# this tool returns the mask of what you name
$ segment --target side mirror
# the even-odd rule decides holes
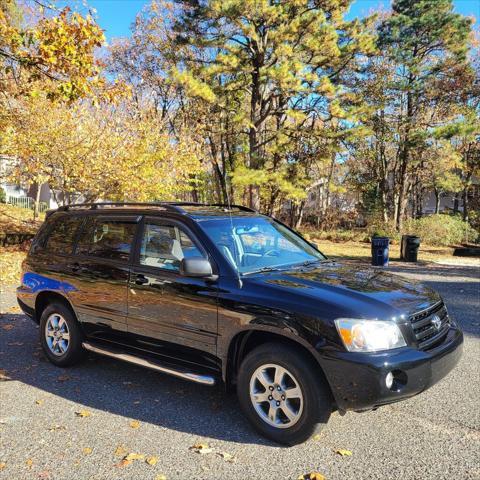
[[[212,266],[209,260],[208,260],[203,257],[192,257],[188,258],[182,258],[180,265],[180,273],[183,275],[188,277],[203,278],[209,277],[213,279],[213,273]]]
[[[309,242],[311,246],[315,248],[317,250],[319,250],[318,244],[314,242]]]

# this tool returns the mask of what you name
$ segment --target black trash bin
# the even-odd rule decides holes
[[[401,260],[408,262],[417,262],[419,246],[420,246],[420,238],[416,236],[410,235],[403,235],[401,243]]]
[[[371,241],[372,261],[372,265],[377,266],[388,266],[389,256],[389,245],[390,239],[387,237],[372,237]]]

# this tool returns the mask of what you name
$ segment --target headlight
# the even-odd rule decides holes
[[[404,338],[397,324],[391,321],[364,320],[358,319],[340,318],[335,320],[335,324],[344,345],[348,351],[355,352],[368,352],[393,349],[401,347],[406,345]]]

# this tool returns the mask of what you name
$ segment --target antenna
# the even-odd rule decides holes
[[[231,203],[229,194],[228,189],[227,183],[225,186],[225,190],[229,215],[230,222],[234,249],[235,261],[240,259],[239,253],[236,241],[234,235],[234,228],[232,214]],[[237,264],[235,268],[237,275],[237,277],[239,284],[240,289],[243,285],[243,284]],[[228,175],[228,172],[226,172],[226,180]],[[230,181],[231,184],[231,178]]]

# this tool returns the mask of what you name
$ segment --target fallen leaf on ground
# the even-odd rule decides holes
[[[93,451],[93,449],[89,447],[84,447],[86,448],[82,448],[84,449],[82,450],[85,455],[90,455]]]
[[[3,369],[0,369],[0,381],[9,379],[8,374],[7,376],[7,371]]]
[[[226,452],[217,452],[217,456],[218,455],[223,458],[226,462],[233,463],[235,460],[234,456]]]
[[[69,380],[72,378],[68,375],[62,375],[58,377],[57,380],[62,382],[65,381]]]
[[[117,456],[125,456],[127,454],[127,450],[122,446],[118,446],[115,451],[114,454]]]
[[[130,420],[130,427],[136,429],[140,427],[140,422],[136,420],[132,420],[131,422]]]
[[[6,324],[2,326],[2,329],[8,331],[13,329],[14,327],[14,325],[10,324]]]
[[[36,400],[35,403],[38,405],[42,405],[44,402],[44,400],[42,399],[38,399],[40,400]]]
[[[27,459],[26,462],[25,462],[28,467],[31,468],[33,464],[33,460],[31,459]]]
[[[300,475],[298,478],[298,480],[327,480],[325,479],[327,478],[318,472],[312,472],[304,475]]]
[[[344,449],[339,449],[334,452],[342,456],[352,456],[352,452],[348,450]]]
[[[143,460],[145,457],[145,455],[136,453],[128,453],[130,454],[126,455],[125,459],[130,461],[137,460]]]
[[[6,467],[6,463],[4,462],[0,462],[0,470],[2,470]]]
[[[57,425],[59,424],[55,425],[53,425],[50,429],[49,427],[49,431],[53,431],[66,430],[66,427],[61,425]]]
[[[313,436],[313,440],[316,441],[320,441],[322,437],[321,438],[321,434],[317,434]]]
[[[196,453],[203,454],[207,454],[213,452],[213,449],[208,446],[210,445],[204,444],[195,444],[188,449]]]
[[[142,460],[146,457],[142,454],[133,453],[129,453],[123,458],[119,464],[120,467],[126,466],[132,463],[133,461],[138,460]]]
[[[156,476],[155,479],[156,480],[167,480],[167,477],[165,475],[161,474],[160,474]]]
[[[79,410],[81,411],[76,411],[75,414],[76,416],[84,418],[85,417],[90,417],[92,413],[86,410]]]
[[[154,466],[155,465],[156,465],[158,461],[158,457],[154,456],[148,456],[145,461],[150,465]]]

